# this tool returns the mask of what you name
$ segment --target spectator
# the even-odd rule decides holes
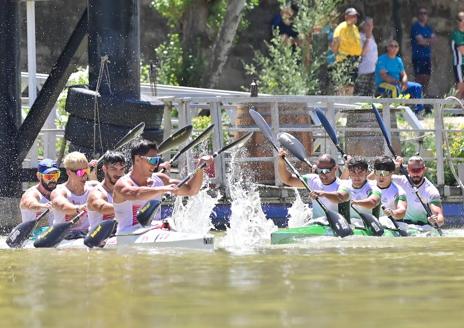
[[[412,25],[411,30],[412,61],[415,75],[415,80],[423,86],[423,90],[426,90],[430,79],[431,71],[431,45],[435,42],[436,38],[430,25],[428,25],[428,13],[426,8],[420,7],[418,13],[418,20]]]
[[[349,85],[353,85],[357,75],[357,67],[359,62],[359,58],[362,52],[360,36],[359,31],[356,25],[358,17],[358,11],[354,8],[349,8],[345,10],[344,16],[345,20],[337,26],[334,32],[333,39],[331,46],[332,51],[336,54],[336,64],[341,66],[350,77]],[[351,95],[352,93],[352,87],[351,89]]]
[[[404,95],[409,94],[413,98],[418,99],[422,98],[422,86],[418,83],[408,81],[408,77],[405,71],[403,62],[401,58],[397,56],[399,49],[399,43],[395,40],[389,40],[387,47],[387,52],[379,57],[376,66],[375,75],[375,79],[377,90],[380,94],[395,98],[402,94]],[[424,110],[424,104],[417,104],[415,107],[416,114]]]
[[[293,22],[296,12],[297,8],[293,5],[286,5],[281,7],[280,13],[275,15],[271,23],[273,32],[277,28],[283,41],[289,45],[297,45],[298,32],[294,30]]]
[[[457,86],[457,95],[460,99],[464,99],[464,63],[463,59],[464,49],[464,12],[459,12],[457,16],[458,23],[458,27],[453,32],[451,38],[451,45],[453,56],[453,65]]]
[[[355,83],[354,94],[364,96],[373,96],[375,93],[375,69],[378,56],[377,44],[373,35],[373,31],[374,25],[372,17],[366,17],[360,26],[362,31],[361,30],[360,36],[362,48],[362,54],[361,61],[358,68],[358,75]]]

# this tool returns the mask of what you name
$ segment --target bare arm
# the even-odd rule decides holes
[[[126,200],[150,200],[167,192],[175,192],[177,189],[177,187],[173,185],[161,186],[162,187],[141,186],[137,186],[133,185],[126,179],[119,179],[114,188],[113,195],[114,193],[114,202],[118,203],[122,202]]]
[[[303,188],[304,186],[302,182],[288,171],[284,160],[282,156],[281,157],[279,153],[278,162],[278,172],[280,180],[286,185],[290,186],[295,187]]]
[[[326,198],[333,202],[338,203],[342,203],[348,201],[350,197],[348,193],[346,192],[339,191],[335,192],[317,191],[313,191],[311,194],[312,197],[317,196]]]
[[[417,43],[422,46],[427,47],[429,47],[431,45],[432,41],[431,41],[432,39],[425,38],[421,35],[420,34],[415,37]]]
[[[431,218],[439,225],[437,226],[442,226],[444,223],[444,218],[443,211],[442,207],[438,205],[430,204],[430,208],[433,214]],[[431,221],[430,217],[429,220],[430,221]]]
[[[464,45],[460,46],[458,46],[458,51],[461,53],[459,54],[463,54],[464,56]]]
[[[40,211],[49,208],[51,208],[51,203],[39,203],[40,195],[39,191],[35,190],[27,190],[23,195],[20,202],[20,208],[23,209],[27,209],[33,211]]]
[[[336,54],[337,52],[338,54],[338,50],[339,48],[340,42],[338,37],[337,37],[335,38],[334,38],[330,46],[332,51]]]
[[[76,205],[72,203],[67,199],[67,195],[66,191],[62,188],[56,188],[51,194],[51,200],[54,208],[65,213],[67,215],[74,215],[86,208],[86,204],[80,205]]]
[[[380,199],[377,195],[373,194],[367,198],[359,200],[352,200],[352,204],[355,205],[357,205],[368,209],[372,209],[376,207],[379,203]]]
[[[89,195],[87,202],[87,207],[89,210],[98,212],[104,215],[110,215],[114,216],[114,208],[112,204],[108,202],[107,198],[106,197],[100,190],[96,189],[94,189]]]
[[[380,74],[383,80],[388,83],[392,84],[396,84],[400,81],[395,80],[392,76],[389,75],[387,70],[383,69],[380,72]]]

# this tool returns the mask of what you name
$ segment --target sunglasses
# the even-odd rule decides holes
[[[422,167],[418,168],[408,168],[408,171],[411,173],[417,174],[423,172],[425,168],[426,167]]]
[[[46,181],[57,181],[59,179],[60,175],[60,171],[55,171],[57,172],[45,174],[41,174],[42,179]]]
[[[153,157],[143,156],[141,155],[140,157],[145,159],[150,164],[154,166],[156,166],[160,164],[161,160],[161,156],[151,156]]]
[[[385,170],[374,170],[374,174],[381,177],[385,177],[389,176],[393,174],[393,172]]]
[[[88,167],[83,169],[71,170],[71,171],[75,173],[78,177],[82,177],[86,175],[89,175],[91,170],[90,171],[90,167]]]
[[[324,175],[330,173],[332,171],[333,167],[331,168],[316,168],[315,171],[316,174],[322,174]]]

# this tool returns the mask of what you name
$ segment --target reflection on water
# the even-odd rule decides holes
[[[123,251],[101,250],[0,250],[0,326],[46,327],[53,326],[87,327],[104,326],[223,327],[293,327],[297,326],[330,327],[462,327],[462,309],[464,305],[464,256],[462,250],[463,238],[348,238],[344,240],[329,237],[307,240],[294,246],[262,247],[244,255],[234,255],[223,249],[212,252],[197,252],[173,250],[149,250],[142,248],[127,249]]]

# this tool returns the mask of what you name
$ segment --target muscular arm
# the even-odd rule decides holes
[[[178,189],[175,195],[182,196],[192,196],[196,195],[199,191],[203,182],[203,171],[199,170],[194,176]],[[165,174],[161,173],[157,173],[157,176],[162,180],[164,184],[178,184],[181,180],[171,178]]]
[[[297,178],[289,172],[288,173],[284,159],[279,156],[278,159],[278,171],[280,179],[284,184],[289,186],[303,188],[304,186],[302,182]]]
[[[367,198],[359,200],[352,200],[352,204],[355,205],[357,205],[368,209],[372,209],[376,207],[379,203],[380,199],[378,195],[372,194]]]
[[[50,207],[50,203],[40,203],[39,201],[40,197],[40,193],[36,190],[27,190],[23,195],[20,202],[20,208],[23,209],[27,209],[33,211],[40,211]]]
[[[392,211],[392,217],[397,220],[400,220],[404,218],[407,208],[407,202],[403,200],[399,200],[401,201],[398,201],[397,208],[393,210]]]
[[[439,226],[442,226],[444,223],[445,218],[444,220],[443,210],[441,206],[440,205],[430,204],[430,208],[433,214],[437,216],[437,222]]]
[[[124,179],[124,180],[120,179],[116,184],[113,191],[114,195],[114,202],[118,203],[122,202],[126,200],[150,200],[167,192],[172,191],[172,187],[168,186],[155,187],[145,186],[136,186],[131,184],[128,180]]]
[[[348,193],[346,192],[340,191],[332,192],[318,191],[313,192],[319,196],[319,197],[323,197],[328,199],[333,202],[338,203],[342,203],[348,201],[349,199],[350,198]]]
[[[103,193],[97,189],[94,189],[89,195],[87,202],[87,207],[89,210],[98,212],[104,215],[110,215],[114,216],[114,208],[112,204],[107,201],[107,199]]]
[[[74,215],[76,214],[86,206],[84,205],[76,205],[72,203],[67,199],[67,195],[66,191],[62,188],[56,188],[51,194],[51,200],[54,208],[65,213],[67,215]]]

